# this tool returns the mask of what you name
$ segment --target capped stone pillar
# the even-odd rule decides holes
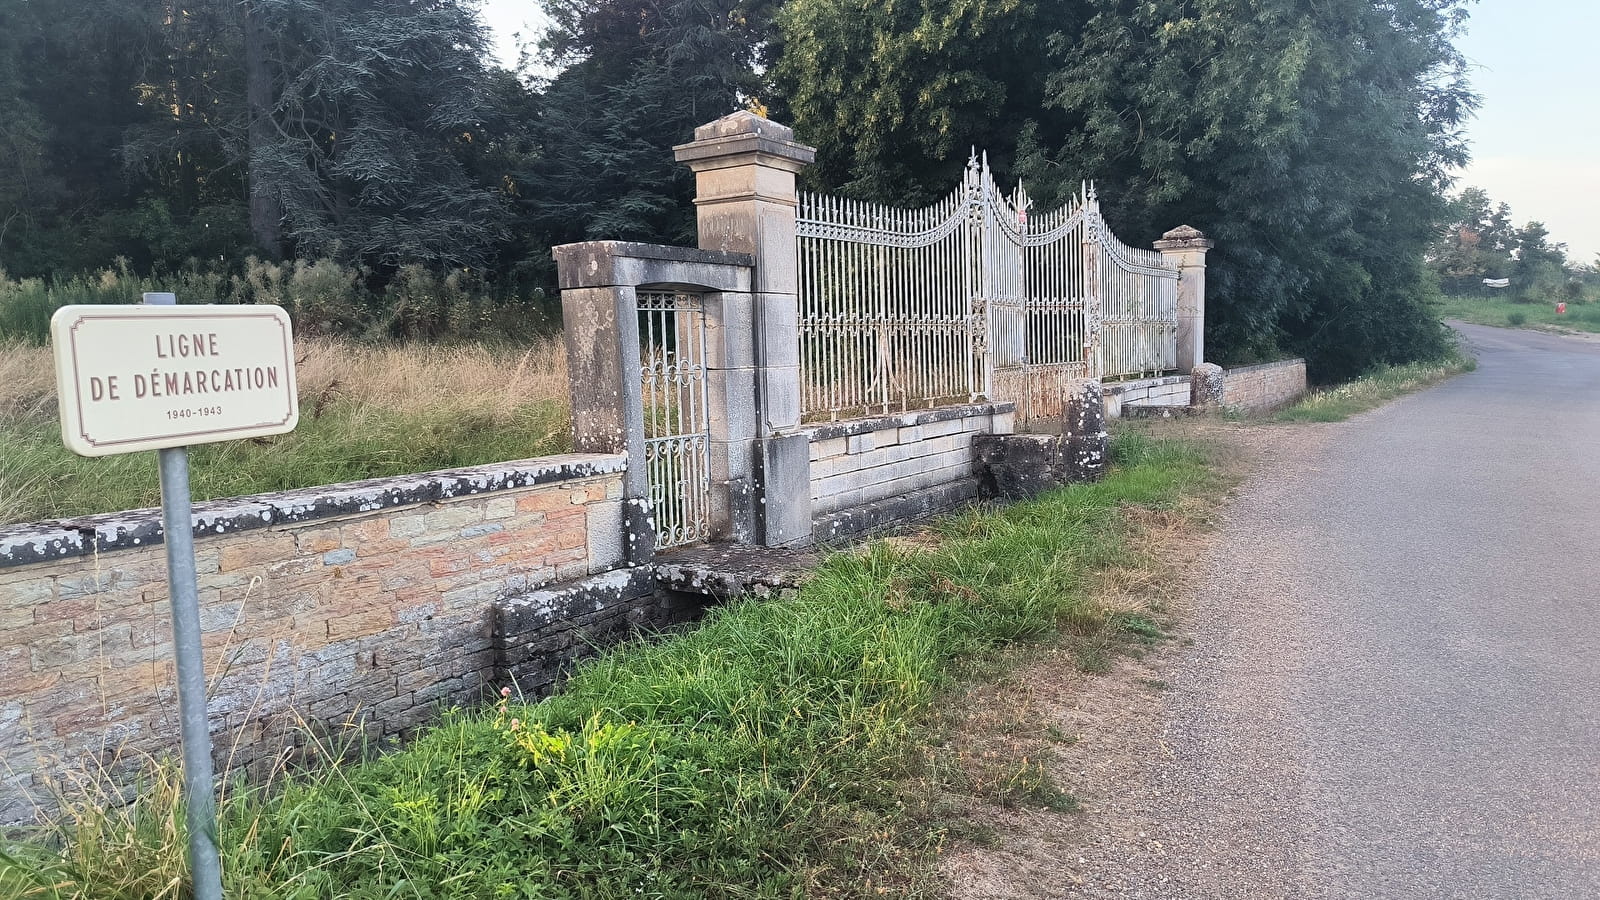
[[[800,430],[801,402],[799,338],[796,174],[815,159],[815,149],[793,141],[793,130],[743,110],[696,128],[693,142],[674,147],[676,159],[689,165],[696,174],[696,206],[700,249],[749,253],[754,259],[753,286],[754,350],[762,516],[761,543],[768,546],[804,545],[811,541],[810,467],[809,438]]]
[[[1167,261],[1176,265],[1179,271],[1177,309],[1178,325],[1177,367],[1180,372],[1191,373],[1196,365],[1204,362],[1204,326],[1206,253],[1215,244],[1201,232],[1187,224],[1165,233],[1162,239],[1154,243],[1154,247],[1163,254]]]

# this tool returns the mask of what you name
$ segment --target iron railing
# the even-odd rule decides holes
[[[974,338],[974,232],[964,194],[960,193],[922,210],[907,210],[822,195],[801,194],[799,216],[800,343],[803,411],[830,417],[952,400],[968,401],[984,392]]]
[[[696,293],[640,291],[637,295],[641,357],[640,374],[645,433],[645,462],[658,548],[662,549],[705,541],[710,533],[709,482],[710,478],[705,317],[701,297]]]
[[[1157,252],[1124,246],[1106,227],[1092,186],[1057,210],[1034,216],[1024,187],[1003,196],[984,157],[973,156],[955,193],[928,208],[911,210],[821,195],[800,194],[797,225],[803,412],[808,419],[831,419],[986,398],[1016,401],[1025,417],[1056,414],[1063,379],[1085,375],[1113,378],[1159,373],[1176,367],[1177,269]]]

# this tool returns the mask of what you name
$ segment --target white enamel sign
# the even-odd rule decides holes
[[[59,308],[51,322],[63,441],[72,452],[92,457],[286,433],[294,429],[298,420],[292,330],[288,314],[277,306],[158,306],[84,305]]]

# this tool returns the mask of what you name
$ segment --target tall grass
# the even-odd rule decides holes
[[[467,272],[436,273],[418,266],[404,267],[376,288],[370,272],[329,260],[299,260],[277,263],[248,258],[237,268],[191,268],[149,276],[133,272],[123,259],[107,269],[50,279],[12,279],[0,270],[0,340],[41,344],[48,340],[49,321],[56,309],[69,304],[127,304],[140,302],[143,292],[173,292],[183,303],[273,304],[285,308],[293,317],[298,334],[336,335],[359,339],[481,339],[526,341],[553,332],[557,324],[541,290],[523,295],[496,289]]]
[[[1398,366],[1381,366],[1349,382],[1314,390],[1297,403],[1275,414],[1273,419],[1284,422],[1335,422],[1377,407],[1402,395],[1426,388],[1461,373],[1475,369],[1476,361],[1457,350],[1443,360],[1415,362]]]
[[[548,455],[570,450],[565,357],[560,341],[546,340],[518,348],[475,345],[361,345],[321,337],[300,342],[297,370],[303,415],[296,432],[275,438],[195,446],[191,451],[191,483],[197,499],[224,497]],[[69,453],[60,442],[49,350],[21,343],[0,343],[0,523],[56,518],[152,506],[159,502],[159,482],[152,452],[85,460]]]
[[[535,704],[509,697],[488,710],[450,714],[403,750],[357,765],[326,759],[280,785],[231,789],[222,802],[220,834],[228,896],[236,898],[773,898],[883,894],[864,877],[885,864],[908,817],[895,784],[914,763],[921,724],[970,665],[1010,642],[1040,637],[1061,628],[1086,633],[1119,626],[1085,589],[1094,571],[1128,562],[1125,507],[1168,507],[1210,479],[1200,454],[1188,447],[1130,437],[1119,442],[1119,465],[1104,483],[1071,487],[1003,510],[968,513],[947,522],[935,549],[888,543],[830,556],[806,586],[772,601],[737,602],[714,611],[699,629],[654,643],[629,644],[582,666],[559,695]],[[163,873],[149,884],[180,884],[167,831],[121,822],[83,829],[74,822],[100,822],[94,796],[80,799],[63,826],[38,832],[12,858],[12,885],[37,878],[31,897],[106,898],[130,896],[117,878],[89,875],[72,861],[106,855],[84,841],[112,847],[123,869]],[[174,815],[170,793],[152,792],[136,821],[166,822]],[[138,896],[179,898],[182,885]]]

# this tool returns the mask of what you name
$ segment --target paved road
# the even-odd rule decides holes
[[[1309,438],[1252,481],[1228,515],[1203,579],[1194,618],[1195,640],[1168,672],[1164,737],[1168,752],[1129,801],[1150,824],[1139,840],[1105,842],[1074,862],[1084,881],[1069,896],[1428,898],[1600,898],[1600,342],[1462,325],[1480,365],[1476,371]]]

